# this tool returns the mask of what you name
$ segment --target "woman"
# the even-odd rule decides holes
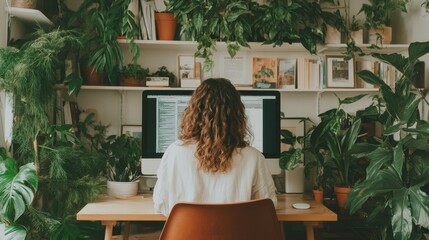
[[[183,115],[181,126],[181,135],[179,139],[169,146],[164,154],[157,174],[158,178],[154,191],[153,199],[156,211],[160,212],[167,216],[176,202],[194,202],[217,203],[237,202],[263,198],[271,198],[275,204],[277,202],[274,184],[263,155],[256,149],[250,146],[248,139],[250,135],[246,121],[245,109],[238,92],[228,80],[221,78],[217,79],[207,79],[195,90]]]

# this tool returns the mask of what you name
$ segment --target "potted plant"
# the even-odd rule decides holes
[[[321,154],[321,150],[325,151],[329,154],[321,157],[328,157],[328,163],[332,168],[333,177],[335,184],[334,188],[337,193],[337,199],[339,207],[343,208],[347,200],[342,197],[345,197],[357,180],[355,167],[357,166],[357,159],[353,154],[354,148],[357,142],[361,127],[361,120],[346,113],[342,108],[343,105],[353,103],[367,95],[362,94],[356,96],[343,99],[338,98],[339,104],[337,108],[331,109],[319,115],[321,121],[314,129],[311,134],[310,141],[310,145],[314,153]]]
[[[86,38],[85,44],[88,50],[88,65],[92,67],[86,72],[91,73],[95,71],[100,75],[106,74],[111,85],[117,85],[117,77],[116,73],[123,67],[123,54],[118,41],[118,36],[125,36],[129,43],[129,49],[132,54],[134,64],[140,54],[140,50],[133,41],[139,31],[139,27],[137,26],[133,12],[128,8],[132,0],[103,1],[105,0],[85,0],[81,5],[79,9],[76,13],[78,17],[82,16],[85,21],[84,29]],[[101,85],[105,84],[102,81]]]
[[[140,65],[136,64],[127,64],[120,72],[120,85],[125,86],[145,86],[145,79],[149,74],[149,69],[147,68],[142,68]]]
[[[421,239],[421,234],[429,228],[429,223],[427,219],[429,212],[428,192],[427,188],[429,180],[429,165],[428,161],[429,151],[428,143],[429,135],[429,124],[427,120],[420,119],[419,104],[429,105],[423,93],[413,90],[413,78],[415,74],[415,65],[421,57],[429,53],[429,42],[416,42],[409,45],[407,57],[396,53],[388,54],[372,54],[372,56],[386,63],[393,65],[401,74],[400,79],[396,81],[394,89],[392,88],[372,72],[365,70],[358,73],[359,77],[370,84],[379,85],[379,92],[384,104],[379,115],[379,120],[382,124],[384,129],[382,138],[370,146],[362,149],[362,153],[368,157],[370,163],[366,170],[366,179],[355,186],[349,194],[349,200],[346,206],[352,214],[364,207],[368,200],[372,201],[375,207],[370,215],[370,221],[377,224],[389,239]]]
[[[323,12],[322,14],[323,18],[326,23],[326,27],[325,44],[340,44],[341,42],[341,33],[346,31],[346,23],[345,21],[341,15],[339,10],[334,11],[336,12]]]
[[[392,29],[390,26],[391,14],[399,7],[401,11],[406,12],[405,6],[407,1],[381,0],[369,0],[369,4],[363,4],[359,12],[359,13],[363,12],[365,15],[365,21],[364,25],[368,30],[369,43],[378,45],[379,44],[390,44],[392,37]]]
[[[168,70],[166,66],[162,66],[158,68],[158,69],[155,73],[151,74],[150,75],[150,76],[157,77],[168,77],[169,79],[169,86],[172,87],[176,87],[177,85],[177,78],[173,73]]]
[[[108,136],[101,146],[101,151],[106,159],[107,190],[109,195],[120,198],[125,198],[136,195],[138,191],[138,180],[140,176],[141,143],[139,139],[123,134],[121,135],[114,135]]]
[[[181,27],[183,32],[187,38],[195,40],[198,44],[195,56],[204,58],[204,69],[207,71],[213,68],[214,63],[212,58],[215,50],[216,41],[222,41],[226,42],[229,53],[233,58],[238,51],[240,46],[249,47],[247,38],[251,36],[251,26],[254,18],[251,13],[250,9],[252,4],[257,4],[249,1],[241,0],[214,1],[196,0],[169,0],[167,4],[167,9],[175,15]]]

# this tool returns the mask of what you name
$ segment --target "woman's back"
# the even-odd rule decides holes
[[[196,144],[185,144],[178,140],[168,148],[163,158],[158,174],[158,180],[154,193],[155,209],[167,216],[172,206],[177,202],[192,202],[221,203],[245,201],[253,199],[266,198],[270,198],[276,201],[275,188],[271,175],[268,170],[263,155],[257,150],[250,146],[239,149],[233,153],[232,157],[231,168],[226,172],[211,173],[198,168],[198,161],[195,157]]]

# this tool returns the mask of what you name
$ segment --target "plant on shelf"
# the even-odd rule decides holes
[[[106,174],[108,181],[108,193],[113,196],[120,197],[127,197],[136,195],[138,190],[138,180],[140,176],[141,140],[136,138],[124,134],[120,135],[112,135],[107,137],[105,141],[101,144],[101,148],[100,150],[106,158]]]
[[[419,105],[429,105],[423,93],[413,89],[413,78],[416,74],[415,66],[419,58],[429,53],[429,42],[416,42],[409,45],[407,57],[397,53],[389,54],[371,54],[375,58],[394,66],[402,74],[396,82],[394,88],[389,87],[384,81],[370,71],[365,70],[358,73],[359,77],[370,84],[379,85],[379,93],[384,104],[380,111],[378,119],[384,127],[383,136],[370,148],[364,149],[369,162],[366,172],[366,179],[355,186],[349,194],[349,200],[346,206],[352,214],[362,208],[369,199],[375,207],[370,215],[371,224],[377,224],[387,239],[423,239],[422,234],[429,229],[429,198],[428,194],[429,174],[429,121],[420,119]],[[373,103],[375,107],[379,103]]]
[[[139,29],[136,23],[135,17],[132,11],[127,8],[132,0],[85,0],[81,5],[78,11],[76,12],[77,16],[82,16],[85,20],[84,30],[86,34],[86,45],[88,49],[88,64],[94,67],[98,74],[105,73],[111,85],[117,85],[116,82],[117,81],[115,73],[120,69],[122,69],[124,60],[121,48],[117,40],[119,36],[125,36],[129,43],[129,49],[132,54],[133,62],[135,63],[140,54],[140,50],[134,42],[134,38],[138,33]]]
[[[149,69],[147,68],[142,68],[142,66],[137,64],[127,64],[120,72],[120,84],[124,86],[145,86],[145,78],[150,75],[149,74]]]
[[[390,44],[392,37],[392,28],[390,27],[391,15],[397,8],[401,9],[401,11],[406,12],[406,5],[408,1],[398,0],[369,0],[369,4],[363,3],[359,13],[363,12],[365,15],[365,19],[364,26],[370,31],[368,32],[369,38],[369,42],[376,45],[383,44]]]
[[[261,37],[264,44],[273,44],[273,46],[280,46],[284,43],[289,43],[300,42],[310,53],[315,54],[317,51],[317,44],[323,43],[325,38],[322,16],[322,11],[319,4],[314,1],[310,2],[305,0],[289,1],[273,0],[267,5],[259,5],[253,8],[255,21],[253,25],[254,32],[253,35]]]
[[[181,27],[183,32],[187,38],[195,40],[198,44],[197,50],[194,56],[204,58],[204,69],[209,70],[213,68],[214,64],[212,60],[216,45],[216,41],[222,41],[227,43],[227,50],[231,57],[234,57],[241,46],[246,47],[250,47],[247,40],[253,34],[251,29],[253,16],[250,10],[252,4],[251,1],[241,0],[212,1],[200,0],[169,0],[167,4],[167,9],[175,15]]]
[[[166,66],[162,66],[158,68],[158,69],[155,73],[151,74],[150,75],[150,76],[157,77],[168,77],[169,79],[169,86],[173,86],[175,85],[177,81],[177,77],[173,73],[168,70]]]

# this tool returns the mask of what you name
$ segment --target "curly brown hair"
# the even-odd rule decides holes
[[[238,92],[228,79],[221,78],[210,78],[202,82],[192,95],[187,108],[184,110],[181,126],[182,135],[180,137],[184,144],[193,143],[197,143],[197,149],[195,155],[199,162],[199,167],[205,171],[210,172],[226,172],[231,166],[231,157],[234,151],[238,148],[242,148],[250,144],[246,137],[251,137],[251,133],[247,125],[247,118],[245,113],[245,109]]]

